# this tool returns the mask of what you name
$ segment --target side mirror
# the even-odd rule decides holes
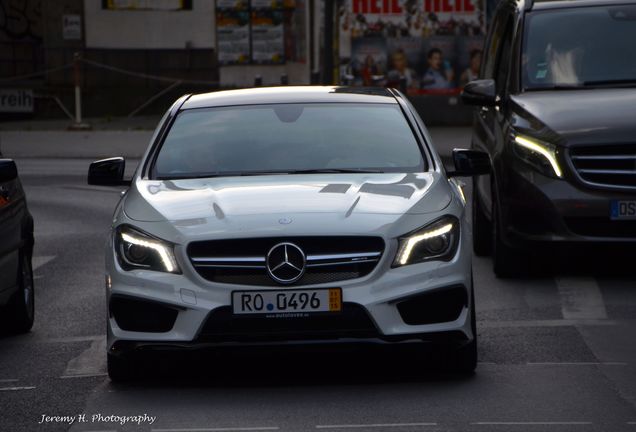
[[[96,161],[90,164],[88,172],[88,185],[114,186],[129,186],[131,182],[123,180],[125,169],[125,159],[121,157],[115,157]]]
[[[488,154],[484,152],[474,150],[462,149],[454,149],[452,154],[455,168],[455,171],[447,173],[448,175],[453,177],[485,175],[490,174],[491,170],[491,162]]]
[[[495,81],[491,79],[487,79],[483,80],[477,80],[469,82],[464,88],[461,94],[462,102],[467,105],[486,106],[493,106],[497,105],[496,86]]]
[[[14,180],[18,177],[17,167],[14,161],[10,159],[0,159],[0,182],[8,182]]]

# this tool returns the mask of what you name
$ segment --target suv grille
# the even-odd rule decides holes
[[[321,284],[359,278],[367,275],[374,269],[381,257],[384,249],[384,241],[378,237],[365,237],[340,236],[336,237],[284,237],[220,240],[193,242],[188,247],[188,255],[198,274],[209,281],[232,284],[267,286],[279,286],[268,274],[266,266],[266,257],[272,247],[282,242],[293,243],[302,249],[306,257],[306,268],[302,277],[294,283],[286,286]]]
[[[636,144],[623,144],[621,145],[605,145],[585,146],[575,147],[570,150],[570,158],[575,169],[579,176],[584,182],[594,186],[618,188],[636,188]]]

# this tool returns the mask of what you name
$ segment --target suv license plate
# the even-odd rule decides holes
[[[610,208],[610,218],[613,220],[636,220],[636,201],[612,200]]]
[[[252,291],[232,291],[232,308],[235,315],[263,314],[272,316],[290,314],[304,316],[310,313],[340,312],[342,308],[342,294],[340,288],[332,288],[328,289],[304,290],[274,290]]]

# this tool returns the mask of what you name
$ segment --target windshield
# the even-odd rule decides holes
[[[574,7],[561,10],[538,11],[528,14],[526,21],[526,31],[522,59],[522,79],[524,89],[531,90],[557,88],[579,88],[605,86],[636,85],[636,4],[615,6]]]
[[[165,139],[157,157],[153,173],[158,179],[207,177],[229,175],[254,175],[271,173],[342,172],[417,172],[425,170],[421,150],[398,104],[333,104],[317,103],[313,104],[283,104],[240,106],[186,110],[179,114]]]

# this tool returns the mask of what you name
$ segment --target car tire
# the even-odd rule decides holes
[[[107,354],[107,370],[110,380],[114,382],[130,382],[134,377],[134,364],[133,359],[125,355],[121,355]]]
[[[492,229],[491,252],[493,264],[493,271],[498,278],[507,278],[520,276],[527,273],[528,258],[526,253],[520,249],[511,247],[504,243],[501,233],[502,229],[500,218],[500,212],[494,187],[493,186],[492,219]]]
[[[492,235],[492,223],[487,217],[483,209],[483,205],[478,197],[477,188],[477,182],[473,179],[472,200],[472,228],[473,250],[476,256],[486,256],[491,253]]]
[[[20,251],[17,280],[18,288],[11,298],[6,306],[7,316],[8,320],[7,325],[9,332],[14,333],[26,333],[30,331],[33,325],[35,312],[34,301],[34,291],[33,274],[31,260],[31,254],[24,249]]]

